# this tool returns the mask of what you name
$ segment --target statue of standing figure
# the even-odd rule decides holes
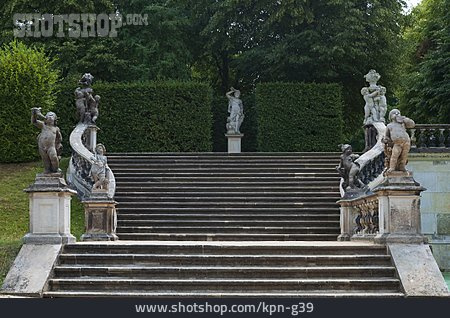
[[[361,93],[365,101],[364,111],[365,115],[364,121],[364,125],[370,125],[376,122],[385,122],[385,117],[387,109],[387,103],[385,95],[386,93],[386,88],[382,86],[377,85],[378,80],[382,77],[375,70],[371,70],[364,76],[369,85],[370,86],[361,88]]]
[[[357,176],[360,170],[360,166],[355,160],[359,158],[359,155],[353,153],[351,145],[347,144],[342,144],[344,145],[340,145],[342,153],[340,157],[340,164],[335,168],[343,179],[342,188],[346,191],[357,188],[362,188],[365,186],[362,182]]]
[[[92,162],[90,173],[94,181],[93,190],[101,189],[108,190],[109,180],[108,176],[110,167],[109,169],[107,162],[106,151],[105,145],[101,144],[97,144],[95,150],[95,155],[91,158]]]
[[[389,166],[387,173],[394,171],[398,171],[407,172],[406,167],[408,155],[410,148],[410,138],[405,128],[415,128],[415,122],[411,119],[401,115],[400,111],[397,109],[393,109],[389,114],[389,118],[392,122],[387,125],[386,134],[382,141],[386,144],[386,153],[390,155],[388,162]]]
[[[95,124],[97,118],[99,114],[98,107],[100,99],[100,95],[93,95],[93,90],[91,87],[94,77],[89,73],[85,73],[82,77],[78,83],[82,85],[81,89],[79,86],[75,91],[75,96],[77,112],[79,117],[79,123]]]
[[[226,126],[228,134],[240,134],[240,127],[244,119],[243,108],[243,104],[240,98],[240,91],[235,89],[231,87],[230,91],[226,93],[226,97],[227,97],[229,101],[228,110],[229,115]]]
[[[41,132],[38,136],[38,142],[39,152],[44,164],[45,171],[43,172],[47,174],[62,172],[59,168],[59,160],[62,150],[62,136],[60,130],[56,125],[57,117],[54,112],[48,112],[44,117],[41,112],[41,108],[35,108],[32,108],[31,123],[41,130]],[[40,117],[44,119],[43,121],[37,119]]]

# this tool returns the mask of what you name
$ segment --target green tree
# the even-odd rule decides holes
[[[38,155],[36,141],[37,129],[30,124],[31,107],[42,107],[43,112],[53,108],[55,99],[54,95],[58,72],[54,70],[52,61],[46,56],[42,50],[38,50],[28,47],[21,43],[15,41],[10,44],[3,45],[0,49],[0,76],[1,80],[0,91],[0,162],[18,162],[34,160]]]
[[[406,28],[404,34],[406,50],[401,67],[402,75],[402,85],[400,89],[400,107],[418,122],[425,123],[450,123],[450,21],[450,0],[424,0],[411,14],[409,27]]]

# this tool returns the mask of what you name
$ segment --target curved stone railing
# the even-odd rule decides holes
[[[382,173],[384,169],[384,144],[382,140],[385,135],[386,131],[386,125],[381,122],[372,123],[377,131],[377,141],[375,145],[368,151],[362,154],[355,162],[359,164],[360,170],[358,177],[363,183],[367,185],[369,190],[373,189],[383,181],[383,177]],[[340,185],[340,189],[341,197],[344,197],[345,193],[344,189],[342,187],[343,179],[341,179]]]
[[[90,175],[90,171],[94,155],[85,145],[89,143],[90,148],[95,149],[96,138],[92,138],[91,134],[96,134],[96,130],[90,130],[90,125],[83,123],[79,123],[72,132],[69,139],[71,147],[73,151],[67,172],[67,180],[72,187],[76,189],[82,198],[88,198],[92,191],[93,181]],[[108,167],[108,177],[109,181],[108,192],[108,197],[113,199],[115,192],[115,178],[113,172]]]

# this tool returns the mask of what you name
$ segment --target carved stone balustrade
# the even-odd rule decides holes
[[[409,129],[411,140],[411,152],[450,152],[450,124],[417,124],[414,129]]]
[[[376,194],[371,194],[352,199],[344,199],[337,202],[340,204],[340,217],[341,233],[338,238],[339,241],[358,240],[358,239],[367,240],[373,240],[378,232],[379,231],[378,198]]]

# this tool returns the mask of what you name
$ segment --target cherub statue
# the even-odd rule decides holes
[[[371,124],[378,121],[379,117],[378,111],[375,103],[375,99],[378,95],[379,94],[379,90],[375,90],[374,92],[370,93],[368,87],[363,87],[361,90],[361,94],[362,94],[365,101],[364,112],[365,112],[365,116],[364,123],[365,125],[370,124]]]
[[[94,181],[93,190],[101,189],[108,190],[108,186],[109,182],[108,175],[109,168],[107,164],[106,149],[103,144],[97,144],[95,151],[95,156],[91,157],[92,163],[90,173]]]
[[[98,107],[100,96],[97,95],[93,96],[93,90],[91,87],[94,77],[89,73],[85,73],[80,80],[79,83],[83,87],[75,89],[75,94],[77,111],[80,118],[80,122],[90,124],[94,124],[99,114]]]
[[[385,94],[386,94],[386,87],[382,86],[380,86],[380,90],[378,95],[375,99],[375,100],[377,103],[378,113],[378,117],[379,121],[385,122],[385,117],[387,110],[387,102]]]
[[[364,184],[357,177],[358,172],[359,174],[360,168],[359,164],[354,161],[360,156],[352,153],[352,146],[348,144],[342,144],[338,146],[340,146],[343,154],[339,157],[341,158],[339,166],[336,167],[336,169],[344,180],[342,186],[345,191],[356,188],[364,187]]]
[[[54,112],[48,112],[44,117],[41,112],[41,108],[35,108],[32,108],[31,123],[41,130],[41,132],[38,136],[38,142],[39,152],[43,161],[45,170],[44,174],[57,173],[62,171],[59,168],[59,156],[61,155],[62,147],[62,136],[60,130],[56,125],[57,117]],[[44,121],[38,120],[38,116],[44,119]]]
[[[397,109],[392,109],[389,114],[389,118],[391,122],[387,125],[386,134],[383,141],[388,148],[392,148],[392,152],[389,161],[389,166],[387,173],[394,171],[400,171],[407,172],[406,167],[408,155],[410,148],[410,138],[407,132],[406,133],[406,128],[415,128],[415,122],[411,119],[401,115],[400,111]]]
[[[230,91],[226,93],[226,97],[228,98],[229,102],[228,111],[230,114],[227,121],[227,132],[230,133],[240,134],[240,127],[244,119],[243,108],[243,104],[240,98],[240,91],[235,89],[231,87]]]

